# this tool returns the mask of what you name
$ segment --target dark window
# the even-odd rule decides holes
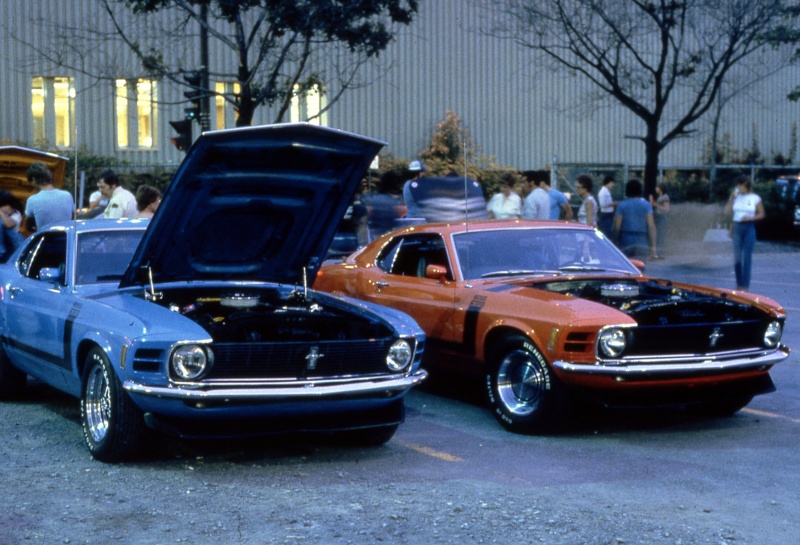
[[[452,281],[452,274],[443,239],[438,235],[413,235],[404,237],[399,237],[391,242],[378,257],[378,266],[383,270],[392,274],[407,276],[412,276],[424,278],[427,265],[438,265],[444,267],[448,270],[447,278]]]
[[[19,268],[21,273],[29,278],[38,279],[40,271],[45,268],[59,269],[61,273],[61,284],[65,283],[64,275],[66,267],[67,239],[66,233],[58,232],[54,233],[46,233],[36,238],[34,242],[30,244],[21,256]]]

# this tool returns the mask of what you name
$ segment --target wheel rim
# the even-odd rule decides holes
[[[84,411],[87,430],[93,442],[98,443],[104,439],[108,431],[111,412],[111,400],[108,381],[104,370],[99,366],[95,366],[90,372],[87,382],[84,403]]]
[[[542,363],[532,354],[523,350],[514,350],[505,356],[498,368],[497,381],[497,386],[499,398],[508,412],[517,416],[526,416],[536,411],[549,388],[549,374]]]

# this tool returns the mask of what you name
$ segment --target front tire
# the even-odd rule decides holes
[[[20,397],[26,386],[27,380],[27,375],[22,371],[13,366],[4,349],[0,348],[0,399],[4,400],[8,399],[12,399]]]
[[[567,403],[563,387],[540,352],[528,338],[517,335],[502,340],[493,350],[488,362],[488,368],[485,378],[488,399],[495,417],[508,430],[519,433],[541,433],[553,431],[564,419],[567,413]]]
[[[81,407],[81,421],[85,442],[94,459],[105,462],[116,462],[136,457],[143,443],[146,431],[142,413],[123,389],[105,352],[96,346],[88,353],[82,384]]]

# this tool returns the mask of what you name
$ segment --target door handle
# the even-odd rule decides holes
[[[380,289],[381,288],[390,286],[389,285],[389,283],[384,281],[379,281],[375,283],[376,287]]]
[[[8,289],[10,295],[13,296],[18,294],[22,292],[22,288],[18,287],[10,287],[9,290]]]

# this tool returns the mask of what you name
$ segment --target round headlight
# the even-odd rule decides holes
[[[388,352],[386,360],[387,366],[390,370],[396,372],[403,371],[411,362],[413,354],[412,348],[408,341],[400,339],[394,342]]]
[[[210,352],[208,352],[201,345],[183,345],[176,348],[172,355],[171,362],[172,369],[177,377],[182,380],[194,380],[201,376],[210,368],[211,362]]]
[[[614,358],[618,357],[626,348],[626,339],[624,331],[618,328],[614,328],[606,330],[602,333],[599,339],[599,347],[602,354],[607,357]]]
[[[771,348],[777,346],[782,336],[782,327],[779,321],[772,321],[767,327],[764,334],[764,345]]]

